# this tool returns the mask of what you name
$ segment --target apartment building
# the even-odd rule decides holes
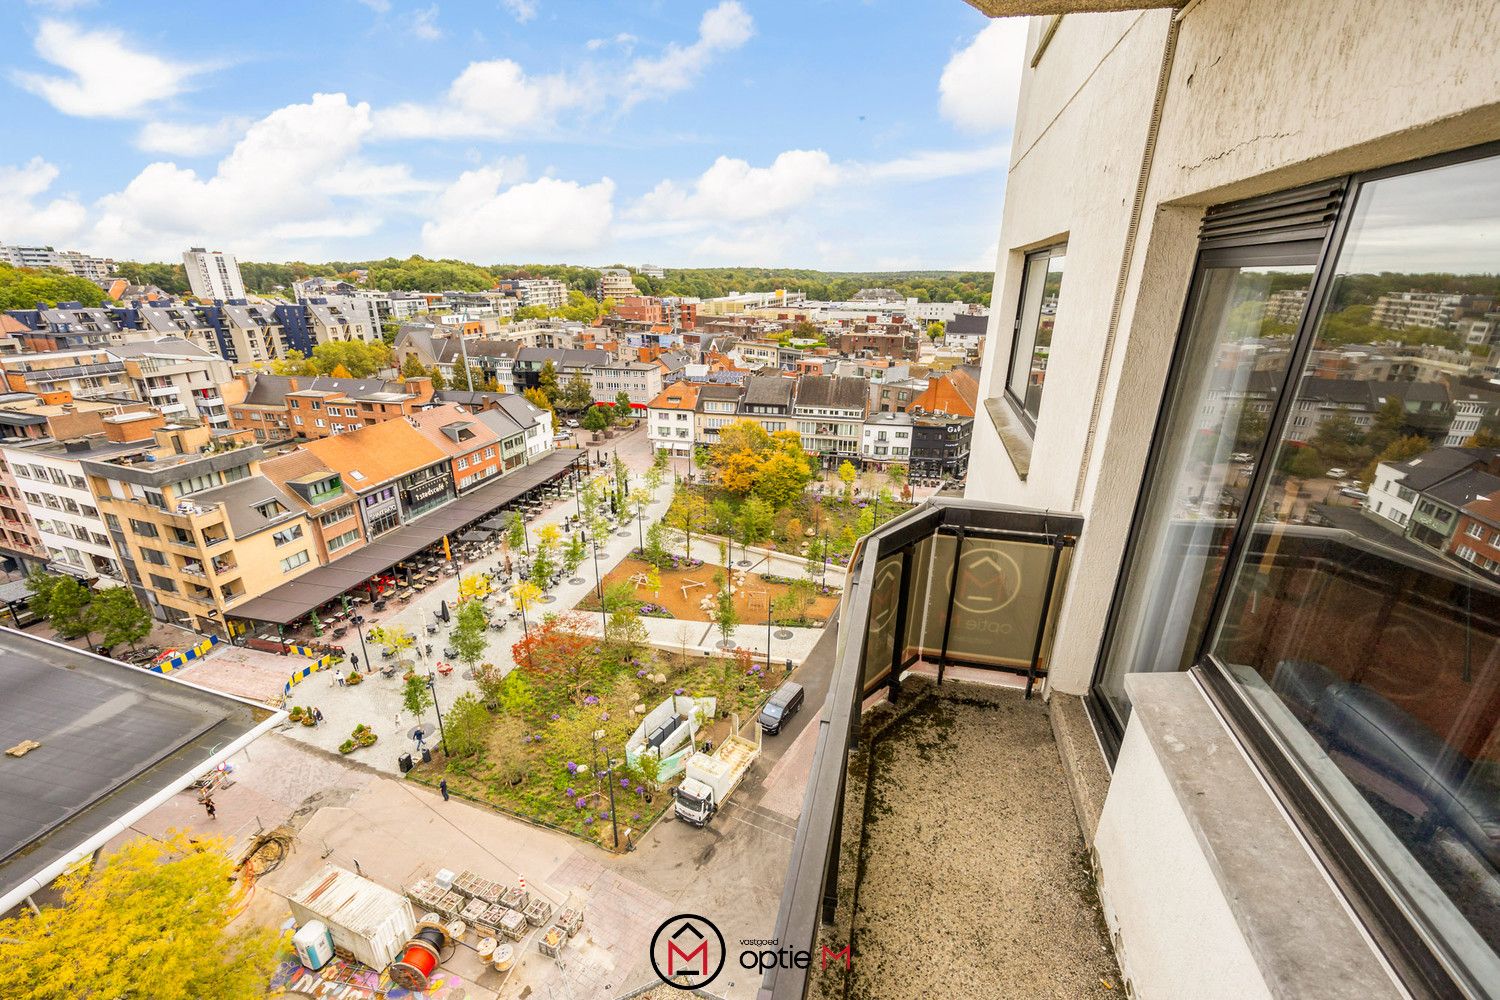
[[[639,294],[629,271],[624,269],[606,269],[601,272],[597,289],[598,297],[602,300],[608,298],[617,301],[627,297]]]
[[[21,572],[29,575],[34,570],[44,568],[50,555],[40,536],[37,526],[30,514],[28,504],[4,454],[0,451],[0,567],[6,572]]]
[[[746,392],[745,387],[735,384],[704,383],[698,386],[694,423],[693,441],[710,447],[717,442],[722,428],[743,418],[740,412],[740,403]]]
[[[1455,293],[1438,293],[1408,291],[1383,294],[1376,299],[1372,314],[1372,320],[1375,324],[1394,330],[1416,327],[1435,329],[1445,329],[1451,326],[1461,303],[1462,296]]]
[[[362,548],[365,539],[354,493],[346,488],[341,474],[325,466],[314,453],[305,449],[296,449],[261,463],[261,473],[306,513],[312,537],[316,544],[316,565],[325,565]]]
[[[1500,578],[1500,496],[1492,495],[1474,499],[1463,507],[1448,550],[1453,557],[1467,563],[1491,578]]]
[[[588,371],[594,401],[613,405],[619,393],[626,392],[633,406],[644,408],[659,395],[662,389],[662,369],[658,364],[631,360],[610,362],[597,365]]]
[[[149,404],[171,419],[192,419],[220,429],[229,428],[230,418],[219,387],[232,381],[230,365],[218,356],[189,341],[176,338],[164,338],[156,341],[136,341],[115,346],[109,353],[122,361],[129,394]]]
[[[54,268],[90,280],[99,281],[108,279],[115,272],[115,263],[112,259],[90,255],[75,251],[59,251],[50,246],[25,246],[0,244],[0,262],[15,266],[35,269],[44,268]]]
[[[958,349],[968,355],[978,356],[982,351],[988,330],[989,316],[984,313],[965,313],[954,316],[946,322],[942,342],[946,347]]]
[[[673,457],[691,456],[695,441],[695,413],[698,403],[699,387],[690,382],[677,382],[662,390],[647,406],[647,438],[654,453],[664,452]]]
[[[382,330],[376,309],[370,300],[346,296],[328,296],[308,299],[301,303],[305,310],[309,333],[312,344],[356,341],[373,342],[381,340]]]
[[[0,444],[0,452],[12,473],[39,540],[47,554],[49,571],[68,573],[86,580],[100,580],[106,585],[125,585],[127,578],[109,538],[108,530],[87,480],[82,462],[143,454],[153,445],[150,439],[114,440],[101,434],[58,441],[47,439],[14,444]],[[161,426],[161,416],[143,413],[129,416],[124,424],[148,427]]]
[[[455,496],[453,469],[447,453],[404,419],[392,419],[347,433],[308,442],[303,448],[316,456],[329,469],[338,473],[356,498],[365,538],[372,540],[443,505]]]
[[[229,426],[253,432],[257,441],[274,441],[297,437],[313,439],[339,434],[413,412],[432,399],[431,379],[420,377],[395,382],[381,379],[341,379],[323,376],[297,377],[250,373],[236,376],[239,386],[228,400]]]
[[[526,461],[531,462],[555,449],[554,435],[556,431],[552,413],[537,406],[517,394],[499,396],[497,405],[516,425],[525,429]]]
[[[567,301],[567,287],[563,281],[549,278],[517,279],[512,282],[515,296],[522,307],[539,307],[551,309],[561,308]]]
[[[863,466],[868,468],[885,469],[894,464],[906,464],[910,462],[912,443],[912,419],[907,413],[886,411],[871,413],[863,423],[859,457]]]
[[[133,327],[145,333],[135,334],[123,329],[110,339],[117,344],[141,336],[152,339],[174,338],[188,341],[206,352],[218,355],[221,351],[218,331],[210,320],[207,310],[179,304],[142,304],[126,312],[134,314]]]
[[[491,477],[501,475],[507,470],[503,462],[500,435],[493,430],[490,423],[454,404],[447,404],[422,410],[406,418],[412,427],[449,456],[451,464],[451,475],[457,496],[481,485]]]
[[[117,339],[123,328],[119,317],[114,310],[94,307],[83,307],[77,303],[61,303],[58,307],[9,311],[8,315],[24,324],[27,330],[11,335],[19,341],[22,350],[37,352],[57,352],[103,346]]]
[[[528,439],[532,434],[535,423],[523,424],[505,408],[499,406],[475,412],[475,417],[495,435],[499,442],[499,474],[504,475],[526,464],[528,460]],[[466,487],[461,478],[458,485],[461,491]],[[545,415],[545,411],[536,410]]]
[[[601,349],[554,349],[526,347],[516,352],[513,364],[513,390],[518,393],[538,386],[541,372],[550,360],[557,374],[559,385],[564,384],[576,374],[592,384],[592,370],[597,367],[610,364],[613,360],[609,352]]]
[[[193,296],[205,302],[228,300],[245,300],[246,293],[241,274],[234,256],[220,251],[211,251],[196,247],[183,254],[183,262]]]
[[[647,324],[664,324],[666,320],[666,312],[663,302],[660,298],[635,294],[622,297],[615,304],[614,315],[620,319]]]
[[[0,358],[0,368],[11,391],[42,394],[65,393],[77,399],[126,396],[130,391],[130,383],[125,373],[124,363],[111,351],[102,346],[77,350],[31,353]]]
[[[972,442],[974,418],[957,415],[912,413],[912,448],[909,466],[912,476],[962,481],[967,474]]]
[[[800,433],[804,450],[819,456],[825,465],[835,467],[846,460],[858,462],[861,447],[862,427],[868,408],[866,385],[861,379],[843,376],[806,376],[791,383],[795,386],[794,421],[790,428]],[[753,385],[760,379],[751,379]]]
[[[251,364],[265,364],[285,357],[288,347],[283,318],[273,305],[229,302],[212,308],[218,320],[219,352],[230,363]]]
[[[236,603],[298,576],[317,565],[307,514],[282,490],[261,473],[262,450],[247,432],[171,425],[152,428],[150,447],[143,452],[83,459],[82,467],[130,583],[159,619],[227,637],[225,613]],[[137,414],[107,418],[108,424],[149,423]]]

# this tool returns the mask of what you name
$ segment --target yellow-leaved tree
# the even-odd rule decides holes
[[[135,838],[95,866],[82,866],[59,880],[65,904],[0,921],[0,968],[4,968],[4,996],[20,1000],[70,1000],[74,998],[151,998],[155,1000],[249,1000],[265,996],[281,944],[277,931],[247,926],[231,933],[227,929],[234,892],[233,867],[218,840],[192,840],[185,832],[172,830],[161,840]]]

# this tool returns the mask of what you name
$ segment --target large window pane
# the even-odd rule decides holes
[[[1167,393],[1165,422],[1160,429],[1152,474],[1139,510],[1109,646],[1096,690],[1122,722],[1128,710],[1123,688],[1125,673],[1182,670],[1196,651],[1257,457],[1267,435],[1268,417],[1286,377],[1291,342],[1311,280],[1311,264],[1246,265],[1227,257],[1202,267],[1190,297],[1183,346]]]
[[[1033,422],[1038,417],[1065,261],[1066,248],[1054,248],[1027,256],[1007,384],[1009,394]]]
[[[1491,345],[1468,335],[1491,324],[1500,305],[1500,162],[1490,158],[1371,181],[1358,190],[1349,227],[1285,432],[1275,449],[1264,496],[1212,648],[1242,682],[1330,808],[1387,877],[1397,898],[1474,983],[1500,983],[1500,623],[1500,587],[1484,571],[1500,488],[1497,450],[1444,448],[1450,429],[1449,390],[1460,396],[1466,367],[1478,375]]]

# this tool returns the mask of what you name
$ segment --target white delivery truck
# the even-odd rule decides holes
[[[733,715],[731,734],[722,742],[713,755],[699,752],[689,757],[685,766],[685,778],[676,791],[675,813],[678,818],[701,828],[705,826],[737,787],[761,751],[761,730],[756,726],[754,741],[739,735],[739,718]]]

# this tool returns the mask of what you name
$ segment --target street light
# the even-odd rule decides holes
[[[602,587],[602,579],[600,574],[598,556],[598,547],[594,544],[590,544],[596,576],[596,594],[600,602],[601,624],[604,629],[603,635],[607,637],[607,613],[605,609]],[[586,532],[584,541],[589,542]]]
[[[366,620],[363,615],[353,615],[350,619],[351,623],[355,625],[359,639],[361,650],[364,655],[367,668],[373,662],[369,656],[365,642],[365,636],[363,625]],[[357,658],[355,670],[357,671]]]
[[[448,752],[446,747],[445,736],[440,708],[437,701],[436,682],[436,674],[430,671],[426,676],[426,683],[431,693],[436,714],[440,733],[440,742],[444,755],[447,756]]]
[[[606,749],[605,759],[607,766],[604,773],[605,781],[609,791],[610,813],[614,849],[618,850],[620,844],[618,830],[617,811],[615,802],[614,783],[614,770],[615,760],[609,757]],[[595,774],[599,776],[598,761],[599,746],[605,735],[603,729],[594,731],[594,756]]]

